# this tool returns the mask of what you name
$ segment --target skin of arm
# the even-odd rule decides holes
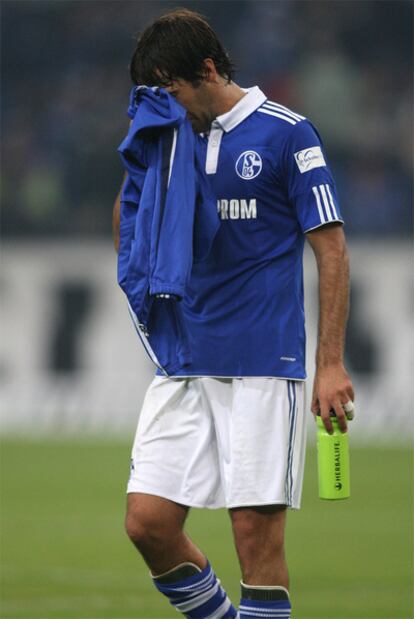
[[[119,250],[119,244],[120,222],[120,202],[121,190],[117,196],[114,204],[112,218],[112,226],[113,238],[114,246],[117,253]]]
[[[120,204],[122,188],[125,181],[127,177],[127,173],[125,173],[123,179],[119,192],[115,200],[112,216],[112,227],[114,247],[116,252],[118,253],[119,249],[120,221]],[[129,124],[130,127],[132,121]]]
[[[127,173],[125,173],[122,183],[114,204],[112,216],[112,227],[114,247],[116,252],[119,253],[120,228],[120,218],[121,198],[122,188],[124,184],[127,177]]]
[[[333,224],[307,233],[307,239],[311,246],[316,259],[319,277],[319,308],[318,341],[316,356],[316,371],[314,380],[311,410],[315,416],[319,411],[327,431],[331,434],[333,430],[329,415],[330,408],[335,410],[341,432],[347,432],[347,423],[345,413],[342,405],[350,400],[354,401],[354,392],[352,384],[344,365],[343,359],[346,323],[348,314],[349,296],[349,262],[344,233],[341,225]]]

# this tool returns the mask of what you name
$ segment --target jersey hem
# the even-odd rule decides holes
[[[263,374],[264,375],[233,375],[199,374],[175,374],[166,376],[157,373],[155,374],[161,378],[168,378],[172,379],[177,378],[200,378],[204,377],[213,378],[226,378],[231,379],[254,378],[274,378],[280,380],[289,380],[303,382],[307,380],[306,376],[302,378],[287,376],[279,376]]]

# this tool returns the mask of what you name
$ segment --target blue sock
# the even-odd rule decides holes
[[[291,619],[291,606],[288,592],[284,587],[274,586],[264,587],[266,586],[249,586],[241,583],[242,595],[240,605],[240,612],[239,619]]]
[[[185,563],[165,574],[154,578],[154,583],[158,590],[169,598],[170,603],[187,618],[192,619],[236,619],[237,612],[215,575],[209,563],[203,570],[190,563]]]

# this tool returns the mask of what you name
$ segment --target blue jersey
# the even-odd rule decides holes
[[[175,374],[182,376],[265,376],[298,379],[305,379],[305,337],[302,263],[305,233],[332,222],[343,222],[338,203],[335,186],[320,136],[309,120],[270,100],[255,86],[230,111],[216,119],[202,144],[207,172],[216,196],[221,225],[208,258],[194,263],[187,293],[181,302],[193,358],[192,363]]]

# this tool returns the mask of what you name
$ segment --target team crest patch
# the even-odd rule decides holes
[[[239,177],[245,180],[250,180],[258,176],[262,169],[262,160],[260,156],[257,152],[249,150],[242,153],[237,160],[235,168],[237,173]]]

